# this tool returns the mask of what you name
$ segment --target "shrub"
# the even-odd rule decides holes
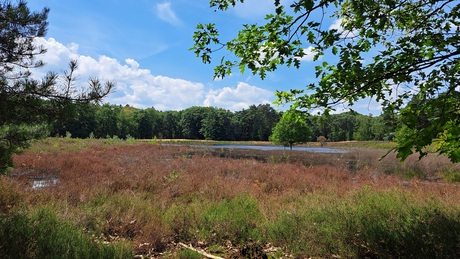
[[[327,142],[327,138],[323,136],[319,136],[317,139],[317,142],[319,142],[321,147],[323,147]]]
[[[6,214],[12,211],[21,204],[24,200],[24,195],[20,193],[17,187],[13,184],[7,181],[7,179],[0,176],[0,217],[2,214]]]
[[[446,181],[451,183],[460,182],[460,171],[453,170],[449,170],[449,169],[443,172]]]

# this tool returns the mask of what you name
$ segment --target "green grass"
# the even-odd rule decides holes
[[[51,137],[40,140],[35,141],[27,151],[30,152],[41,153],[46,152],[57,153],[70,152],[74,152],[90,148],[98,147],[102,148],[111,146],[120,145],[133,144],[141,142],[140,140],[136,140],[130,136],[125,140],[121,139],[115,136],[109,138],[103,139],[86,139],[63,137],[65,138]]]
[[[216,202],[197,201],[182,207],[172,207],[167,213],[171,227],[175,226],[181,240],[204,240],[223,245],[222,241],[229,240],[241,244],[254,240],[264,243],[271,243],[279,247],[283,247],[296,256],[305,256],[322,257],[326,255],[338,255],[346,257],[395,258],[405,257],[414,258],[444,258],[460,256],[460,217],[457,209],[453,211],[440,205],[441,202],[434,200],[428,204],[419,204],[406,193],[399,191],[379,192],[367,187],[349,196],[340,198],[331,196],[315,195],[291,201],[291,209],[278,210],[273,218],[262,215],[259,201],[247,196],[240,196],[233,199]]]
[[[202,222],[199,227],[205,232],[211,233],[220,237],[221,240],[231,239],[232,240],[238,240],[243,243],[257,236],[254,232],[258,223],[262,217],[258,204],[256,200],[247,195],[241,195],[232,199],[223,201],[210,203],[203,211],[200,216]]]
[[[460,216],[457,209],[453,212],[439,204],[436,200],[429,204],[418,204],[404,193],[399,191],[379,192],[366,188],[353,195],[342,199],[327,197],[320,204],[307,200],[298,202],[297,206],[304,208],[286,212],[282,212],[265,227],[267,239],[280,246],[287,246],[291,252],[298,255],[321,256],[332,254],[348,257],[373,258],[454,258],[460,256]]]
[[[193,251],[189,249],[183,249],[176,253],[175,257],[179,259],[199,259],[203,258],[203,256],[197,252]]]
[[[124,244],[116,244],[106,245],[96,241],[90,236],[77,229],[70,223],[60,221],[51,209],[44,208],[31,212],[17,212],[7,215],[0,216],[0,254],[2,258],[128,258],[133,256],[131,248]]]
[[[193,239],[200,240],[206,240],[211,242],[225,244],[225,240],[233,240],[238,243],[244,243],[251,239],[258,238],[257,227],[259,221],[263,219],[258,203],[256,200],[247,195],[242,195],[236,197],[219,201],[210,201],[207,199],[195,199],[189,203],[181,205],[175,204],[168,208],[165,214],[165,220],[169,225],[182,240],[189,240]]]
[[[223,246],[227,240],[243,245],[254,240],[263,243],[271,243],[285,249],[296,256],[312,256],[339,255],[343,257],[416,258],[444,258],[460,256],[460,219],[458,208],[453,210],[444,207],[435,199],[429,204],[424,203],[420,204],[406,193],[397,190],[384,192],[375,191],[368,187],[341,198],[323,194],[318,194],[287,201],[282,205],[291,209],[272,208],[276,211],[272,219],[262,213],[261,203],[248,195],[242,195],[218,201],[196,199],[190,203],[170,206],[165,212],[165,223],[176,230],[180,240],[202,240]],[[5,258],[123,258],[132,257],[132,251],[123,244],[104,245],[93,240],[90,236],[75,228],[72,224],[60,221],[50,207],[27,213],[17,212],[0,218],[0,254]],[[107,198],[109,202],[94,202],[93,206],[99,204],[104,212],[110,206],[120,208],[114,215],[127,213],[126,208],[141,206],[126,204],[123,198]],[[201,258],[194,251],[182,250],[176,254],[176,258]],[[109,218],[106,213],[98,217]]]

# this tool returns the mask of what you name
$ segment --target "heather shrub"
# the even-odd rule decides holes
[[[81,141],[60,139],[39,141],[29,152],[15,156],[17,167],[13,173],[0,181],[0,204],[6,216],[1,226],[14,225],[12,218],[22,226],[14,229],[27,233],[31,231],[32,214],[17,209],[26,208],[36,212],[44,206],[57,220],[57,230],[65,223],[84,237],[91,235],[92,239],[116,244],[121,240],[128,242],[136,254],[156,258],[178,250],[170,258],[187,257],[186,252],[180,252],[173,244],[180,242],[208,248],[221,247],[212,251],[227,251],[222,257],[229,257],[228,252],[252,241],[264,247],[271,243],[279,250],[301,257],[329,257],[339,256],[343,258],[370,257],[390,258],[401,257],[423,257],[422,252],[416,252],[416,245],[432,257],[458,257],[456,246],[459,242],[459,206],[460,190],[456,184],[449,184],[441,179],[431,180],[431,176],[441,174],[448,182],[450,170],[454,176],[459,168],[440,157],[430,156],[421,161],[411,157],[403,164],[392,155],[378,161],[384,150],[354,149],[350,152],[341,154],[321,154],[298,152],[239,150],[217,150],[192,147],[144,144],[128,144],[124,141],[108,146],[104,140]],[[31,190],[26,178],[32,172],[59,177],[59,184],[37,190]],[[403,172],[408,175],[415,170],[420,174],[413,178],[403,178]],[[16,234],[19,240],[29,240],[29,234]],[[348,161],[356,161],[351,171]],[[52,143],[59,143],[58,149]],[[18,216],[12,217],[14,210]]]
[[[146,194],[140,193],[133,193],[129,191],[121,191],[123,192],[101,194],[92,198],[83,207],[83,212],[79,220],[80,225],[84,225],[87,230],[96,235],[100,235],[106,240],[111,241],[119,239],[123,239],[137,243],[149,243],[149,248],[161,251],[166,247],[164,242],[168,242],[171,234],[167,227],[163,222],[161,217],[161,208],[151,202]]]
[[[12,211],[13,211],[23,203],[25,198],[24,196],[20,191],[17,185],[14,184],[9,182],[6,178],[2,177],[0,177],[0,216],[2,216],[2,214],[6,214]]]
[[[446,181],[452,183],[456,183],[460,182],[460,171],[449,169],[448,169],[443,172],[443,176],[444,175]]]

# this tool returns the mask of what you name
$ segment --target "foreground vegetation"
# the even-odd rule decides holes
[[[182,243],[224,258],[303,257],[371,257],[455,258],[460,256],[460,187],[457,183],[460,167],[439,156],[429,156],[420,162],[411,156],[403,165],[391,156],[379,161],[385,150],[362,148],[356,148],[346,154],[320,154],[289,151],[225,150],[113,140],[47,139],[34,144],[30,150],[14,157],[16,168],[8,177],[3,177],[0,182],[0,254],[2,258],[33,257],[62,258],[128,258],[137,255],[167,258],[200,258],[200,255],[178,244]],[[60,181],[55,185],[37,189],[31,188],[31,180],[44,176],[55,177]]]

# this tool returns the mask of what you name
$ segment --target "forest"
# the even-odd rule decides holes
[[[51,136],[70,136],[76,138],[112,138],[110,137],[145,139],[195,139],[241,141],[268,141],[273,129],[282,116],[283,112],[277,110],[268,104],[251,105],[249,108],[234,112],[220,108],[195,106],[179,111],[159,111],[154,108],[140,109],[126,105],[102,104],[77,104],[72,107],[73,116],[55,121],[52,125]],[[365,115],[353,111],[334,114],[326,118],[310,115],[305,118],[309,129],[309,141],[316,141],[321,135],[329,141],[371,140],[392,140],[397,124],[397,114],[385,112],[379,116]]]

